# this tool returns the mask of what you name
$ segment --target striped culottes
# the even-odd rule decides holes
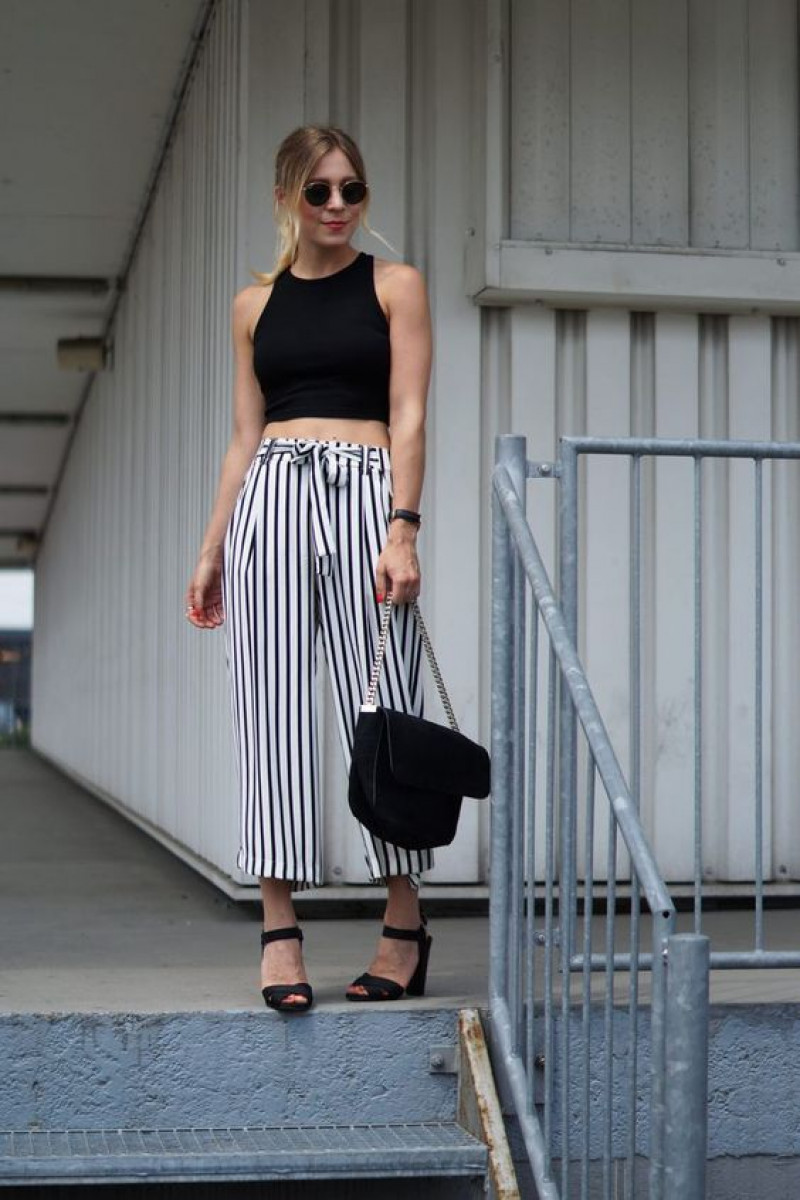
[[[378,632],[380,608],[375,598],[375,565],[385,541],[391,497],[389,450],[343,442],[269,437],[261,443],[243,481],[225,534],[222,583],[226,648],[240,803],[240,844],[236,863],[245,873],[293,881],[295,891],[323,884],[323,827],[319,782],[315,683],[318,637],[320,633],[331,682],[339,733],[348,770],[356,720],[370,674]],[[379,703],[422,716],[421,640],[409,605],[393,609],[391,631],[379,689]],[[359,824],[371,879],[404,873],[417,888],[420,872],[434,865],[432,851],[409,851],[378,840]]]

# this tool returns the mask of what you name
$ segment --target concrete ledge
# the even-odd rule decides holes
[[[457,1010],[369,1011],[357,1005],[358,1011],[285,1015],[275,1012],[205,1012],[148,1014],[11,1014],[0,1018],[0,1129],[35,1130],[74,1128],[163,1128],[339,1124],[343,1119],[362,1124],[452,1120],[456,1107],[457,1075],[431,1070],[431,1048],[457,1044]]]
[[[695,250],[671,247],[636,247],[624,245],[557,243],[503,240],[493,250],[496,278],[485,272],[486,283],[473,292],[473,300],[482,305],[506,305],[531,302],[575,309],[607,305],[651,311],[668,310],[700,312],[797,314],[800,310],[800,253],[731,250]]]
[[[712,1005],[710,1012],[709,1045],[709,1107],[708,1148],[709,1160],[763,1157],[782,1161],[800,1158],[800,1109],[797,1102],[797,1082],[800,1077],[800,1004]],[[605,1093],[604,1013],[601,1006],[592,1009],[589,1031],[590,1063],[590,1125],[589,1152],[591,1160],[601,1160],[604,1151]],[[613,1016],[613,1088],[612,1155],[622,1159],[627,1153],[625,1124],[628,1101],[629,1046],[627,1010],[616,1006]],[[638,1150],[645,1154],[649,1126],[650,1010],[642,1007],[638,1015],[639,1032],[636,1117]],[[572,1065],[569,1110],[577,1114],[581,1108],[584,1042],[580,1011],[574,1010],[570,1025],[570,1060]],[[562,1023],[558,1013],[555,1017],[554,1095],[554,1158],[560,1156],[560,1121],[563,1081],[561,1074]],[[524,1161],[524,1147],[509,1099],[501,1091],[501,1100],[509,1124],[509,1138],[515,1163]],[[543,1071],[537,1072],[535,1099],[538,1107],[543,1104]]]
[[[708,1160],[706,1167],[706,1182],[704,1200],[792,1200],[800,1194],[800,1158],[749,1156],[745,1157],[724,1157]],[[646,1197],[649,1190],[649,1161],[644,1158],[636,1158],[634,1170],[634,1195]],[[605,1194],[603,1164],[595,1161],[589,1171],[589,1200],[600,1200]],[[535,1200],[537,1194],[531,1173],[526,1162],[516,1167],[522,1182],[522,1196]],[[618,1159],[612,1163],[611,1182],[614,1196],[622,1195],[625,1173],[623,1163]],[[556,1160],[553,1165],[554,1179],[560,1179],[560,1162]],[[575,1179],[575,1166],[571,1175]]]

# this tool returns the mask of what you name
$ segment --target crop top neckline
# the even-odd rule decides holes
[[[354,259],[343,267],[327,275],[316,277],[299,277],[292,273],[291,266],[286,268],[286,275],[294,282],[301,284],[316,284],[323,283],[331,279],[339,277],[356,265],[365,253],[362,249],[356,255]]]

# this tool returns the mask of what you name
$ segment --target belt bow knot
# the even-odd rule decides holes
[[[289,461],[294,465],[310,465],[311,475],[309,483],[310,491],[312,529],[316,562],[316,574],[326,576],[331,575],[333,558],[336,552],[336,545],[325,493],[326,484],[338,487],[344,486],[353,463],[362,463],[363,455],[361,449],[327,446],[319,442],[299,439]]]

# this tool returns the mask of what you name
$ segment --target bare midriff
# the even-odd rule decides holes
[[[305,438],[324,441],[338,441],[389,448],[390,442],[388,427],[381,421],[371,420],[315,418],[297,418],[292,420],[267,422],[262,433],[262,438]]]

